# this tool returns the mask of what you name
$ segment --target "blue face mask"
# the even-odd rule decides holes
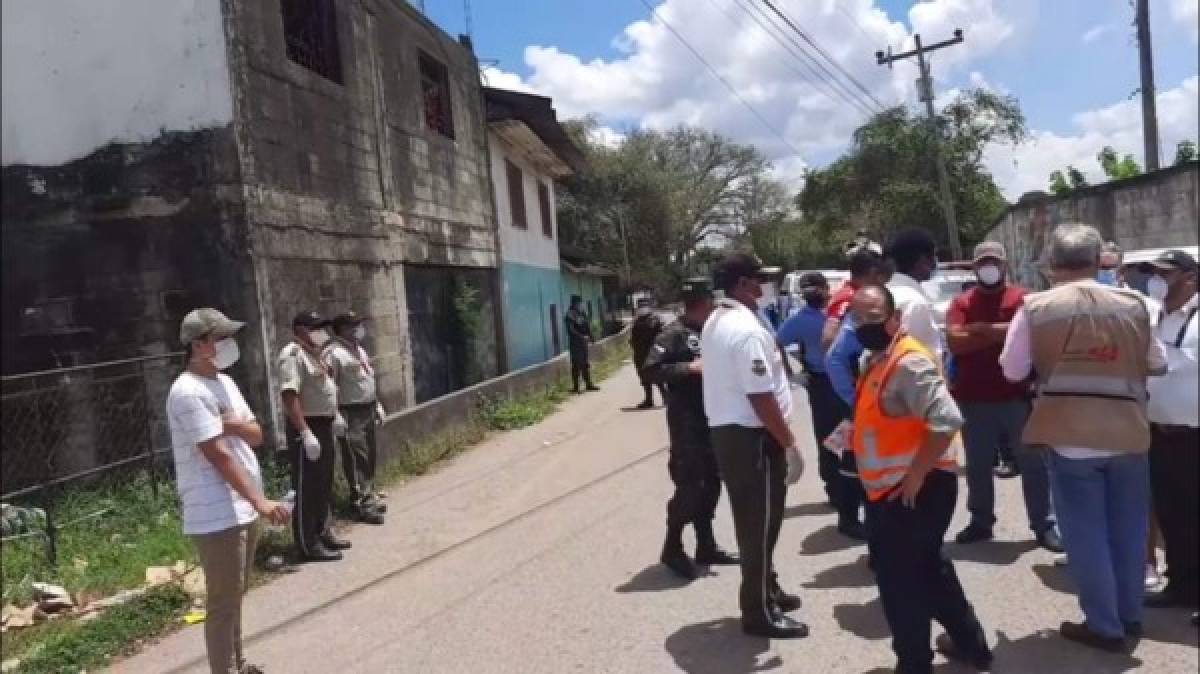
[[[1097,276],[1097,281],[1102,284],[1115,287],[1118,282],[1116,269],[1099,269]]]

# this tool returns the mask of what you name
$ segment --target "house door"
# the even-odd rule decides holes
[[[553,349],[553,355],[558,355],[561,351],[560,333],[559,331],[560,327],[556,303],[549,306],[549,317]]]

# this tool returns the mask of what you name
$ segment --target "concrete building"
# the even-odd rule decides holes
[[[547,360],[567,348],[562,319],[570,292],[562,274],[556,216],[555,181],[583,169],[584,157],[559,124],[549,98],[493,88],[485,88],[491,170],[501,254],[505,340],[509,369],[518,369]]]
[[[189,309],[210,304],[251,322],[242,339],[243,360],[232,370],[261,416],[279,422],[274,354],[289,338],[291,317],[304,306],[332,313],[349,308],[369,315],[367,347],[375,356],[382,398],[388,409],[401,409],[494,375],[504,367],[496,333],[499,313],[497,238],[489,179],[487,133],[477,60],[467,39],[452,39],[403,0],[125,0],[120,2],[6,0],[3,4],[3,369],[5,374],[176,351],[178,321]]]

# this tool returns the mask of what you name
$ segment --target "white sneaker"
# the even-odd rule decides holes
[[[1145,589],[1149,591],[1155,590],[1160,586],[1163,581],[1162,577],[1159,573],[1155,564],[1147,562],[1146,567],[1144,585]]]
[[[1053,564],[1056,566],[1066,566],[1068,563],[1068,558],[1066,553],[1056,553],[1053,558]]]

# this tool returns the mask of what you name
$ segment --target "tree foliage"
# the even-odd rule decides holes
[[[1053,171],[1050,176],[1050,191],[1056,195],[1062,195],[1080,187],[1084,187],[1088,185],[1086,178],[1083,173],[1073,166],[1068,165],[1065,177],[1063,171],[1057,170]]]
[[[1124,179],[1142,174],[1142,169],[1131,154],[1126,154],[1122,157],[1118,157],[1117,152],[1110,146],[1104,146],[1097,155],[1097,159],[1106,176],[1111,179]]]
[[[982,162],[985,147],[993,143],[1019,143],[1026,137],[1025,119],[1015,98],[980,89],[965,92],[943,110],[934,123],[900,105],[877,114],[855,132],[850,150],[826,168],[809,171],[797,202],[806,222],[827,241],[840,238],[848,239],[856,230],[867,230],[874,238],[885,239],[898,230],[916,227],[927,228],[942,244],[946,244],[946,229],[934,159],[939,140],[945,157],[960,236],[966,246],[979,240],[1006,207],[1006,201]]]
[[[1178,142],[1176,149],[1176,154],[1174,164],[1177,165],[1196,160],[1198,155],[1196,142],[1191,140],[1183,140]]]

